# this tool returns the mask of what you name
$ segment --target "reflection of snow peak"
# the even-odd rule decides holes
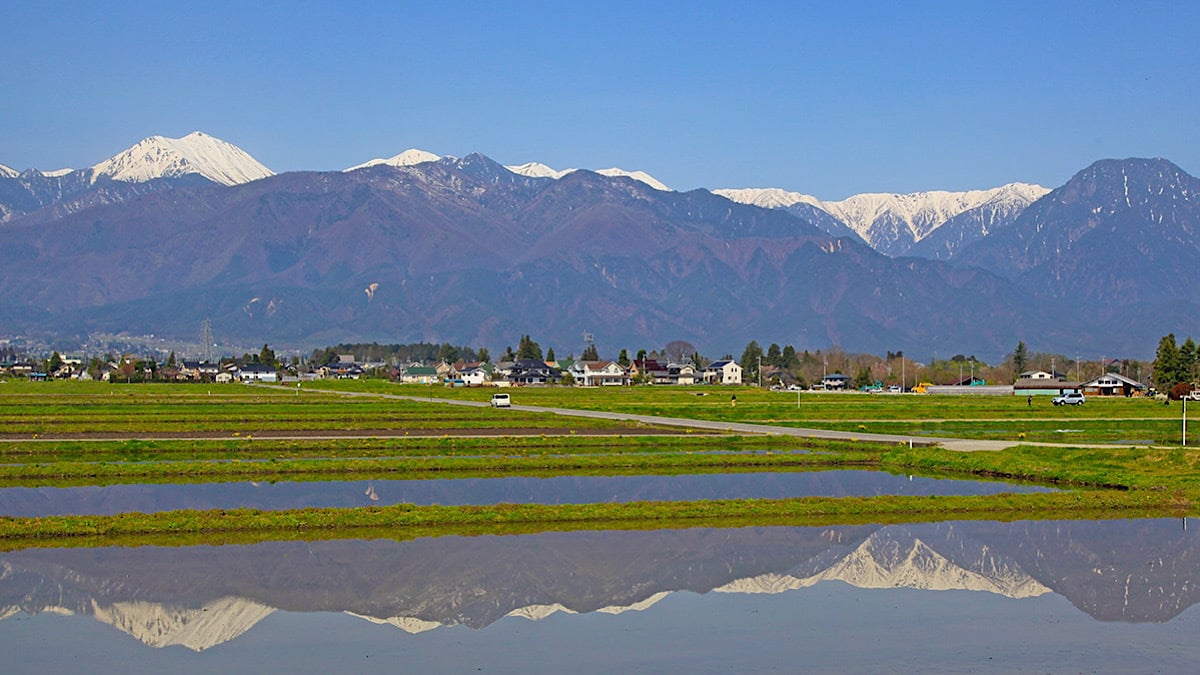
[[[935,551],[919,539],[900,541],[876,533],[847,555],[815,574],[806,576],[767,574],[735,581],[715,589],[716,592],[739,593],[778,593],[812,586],[822,581],[842,581],[858,588],[911,588],[927,590],[965,590],[989,592],[1012,598],[1036,597],[1052,591],[1025,573],[1014,561],[995,557],[985,546],[978,552],[980,557],[967,569]]]
[[[159,648],[178,644],[197,652],[236,638],[276,610],[248,600],[228,597],[210,602],[199,608],[174,607],[141,601],[115,603],[104,608],[93,601],[92,612],[96,619],[109,624],[150,646]]]
[[[429,621],[411,617],[395,617],[383,619],[353,612],[345,612],[347,615],[362,619],[378,625],[391,625],[410,634],[419,634],[446,625],[441,623],[433,621]]]

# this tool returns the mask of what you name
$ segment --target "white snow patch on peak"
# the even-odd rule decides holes
[[[345,169],[344,173],[379,165],[385,165],[397,167],[410,166],[440,160],[440,156],[420,149],[412,148],[389,158],[377,158],[361,164]]]
[[[274,175],[272,171],[237,146],[198,131],[178,139],[156,136],[147,138],[121,153],[92,167],[93,171],[93,182],[101,176],[106,176],[114,180],[130,182],[143,182],[159,178],[197,174],[214,182],[226,185],[242,184]]]
[[[991,189],[960,192],[932,191],[905,194],[885,193],[863,193],[838,201],[823,201],[815,197],[776,188],[721,189],[712,191],[737,202],[773,208],[783,208],[803,202],[823,210],[846,224],[868,242],[875,241],[874,231],[887,223],[898,223],[909,232],[913,241],[919,241],[953,217],[970,210],[991,205],[998,206],[1012,204],[1026,206],[1048,193],[1050,189],[1037,185],[1017,182]]]
[[[390,625],[410,634],[418,634],[442,627],[446,625],[439,622],[429,621],[413,617],[401,617],[379,618],[347,611],[345,614],[379,625]]]
[[[654,594],[645,599],[632,604],[623,606],[617,605],[606,606],[596,610],[597,612],[615,615],[630,611],[645,611],[665,598],[670,595],[670,591],[662,591]]]
[[[652,176],[642,171],[628,171],[615,167],[611,168],[597,170],[596,173],[606,176],[613,177],[628,177],[641,182],[657,190],[669,192],[673,190]]]
[[[538,621],[560,612],[568,614],[576,614],[576,612],[559,603],[551,604],[536,604],[518,608],[511,611],[504,616],[509,617],[518,617],[527,619],[533,621]]]
[[[69,168],[60,169],[49,171],[42,171],[38,170],[38,172],[45,177],[55,178],[64,176],[74,172],[76,170]]]
[[[868,241],[872,241],[870,234],[880,221],[888,220],[903,223],[912,235],[914,241],[919,241],[950,219],[964,212],[990,204],[1021,202],[1027,205],[1050,191],[1046,187],[1021,183],[1012,183],[998,188],[962,192],[930,191],[907,194],[867,193],[852,196],[842,201],[819,202],[815,205],[845,222]]]
[[[712,190],[713,193],[727,198],[735,202],[769,208],[785,208],[801,202],[815,204],[820,202],[814,197],[777,188],[743,188],[741,189],[720,189]]]
[[[210,602],[199,608],[189,608],[157,604],[143,601],[119,602],[106,607],[93,601],[92,614],[97,620],[111,625],[150,646],[160,648],[178,644],[198,652],[234,639],[274,612],[273,608],[242,598],[224,597]]]
[[[517,165],[507,165],[505,168],[514,173],[529,177],[559,179],[576,169],[568,169],[560,171],[539,162],[528,162],[528,163]]]
[[[0,177],[11,178],[16,178],[20,173],[11,168],[0,163]]]

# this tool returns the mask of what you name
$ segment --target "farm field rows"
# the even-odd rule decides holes
[[[777,392],[750,387],[699,386],[695,387],[634,387],[578,388],[529,387],[509,389],[515,405],[545,406],[671,417],[875,433],[1031,442],[1082,443],[1181,444],[1181,404],[1164,405],[1149,398],[1089,398],[1083,406],[1053,406],[1047,397],[945,395]],[[368,380],[319,382],[312,385],[325,389],[430,396],[429,389]],[[486,401],[493,389],[436,388],[432,396],[460,400]],[[1188,415],[1200,420],[1200,405]]]
[[[1070,488],[1057,494],[939,497],[810,498],[706,502],[599,504],[576,506],[379,507],[269,511],[190,512],[0,519],[0,538],[26,542],[66,537],[86,541],[113,536],[191,537],[222,532],[274,532],[279,536],[326,536],[335,528],[432,528],[451,533],[485,527],[570,529],[608,527],[687,526],[704,522],[863,522],[971,518],[1128,517],[1134,515],[1174,515],[1192,512],[1200,473],[1195,452],[1177,447],[1120,446],[1089,448],[1019,446],[1002,452],[959,453],[942,449],[780,437],[676,433],[667,436],[653,426],[563,417],[520,410],[523,404],[795,426],[846,425],[851,430],[913,429],[925,415],[977,435],[1002,423],[1030,423],[1026,401],[915,396],[803,395],[798,413],[795,396],[746,388],[686,390],[647,387],[597,390],[513,388],[514,410],[343,395],[306,384],[303,391],[229,385],[209,389],[186,385],[10,384],[0,385],[0,407],[6,438],[0,439],[0,487],[248,480],[335,480],[349,476],[621,475],[853,467],[929,476],[980,477],[1027,481]],[[1069,412],[1047,407],[1036,412],[1071,421],[1087,441],[1127,437],[1130,419],[1168,429],[1179,409],[1127,400],[1095,402]],[[331,390],[429,396],[429,389],[367,381],[329,384]],[[118,428],[140,439],[100,440],[31,438],[67,429],[77,434],[103,434],[94,425]],[[255,430],[331,430],[332,438],[274,439],[252,436]],[[434,389],[433,396],[485,402],[490,390]],[[169,433],[215,433],[195,438],[170,438]],[[473,428],[494,430],[498,435],[477,436],[465,432]],[[398,435],[373,437],[382,428]]]

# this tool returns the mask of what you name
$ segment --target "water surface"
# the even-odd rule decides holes
[[[263,543],[258,545],[25,550],[0,554],[0,647],[12,672],[78,672],[81,663],[101,672],[365,672],[371,670],[431,672],[680,672],[1080,671],[1191,672],[1199,660],[1200,540],[1195,519],[1134,521],[972,522],[907,525],[587,532],[417,539]]]
[[[899,495],[966,495],[1042,491],[1049,488],[996,482],[898,476],[876,471],[846,470],[838,471],[697,474],[668,476],[601,476],[513,477],[478,479],[453,479],[173,484],[143,484],[57,488],[0,488],[0,515],[28,517],[55,515],[104,515],[133,511],[146,513],[180,509],[227,509],[245,507],[267,510],[397,504],[483,505],[500,503],[547,504],[627,502],[645,500],[680,501],[686,500]]]

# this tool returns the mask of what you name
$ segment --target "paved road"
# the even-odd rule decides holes
[[[549,413],[564,416],[639,422],[649,424],[738,433],[779,435],[806,438],[871,441],[891,444],[940,445],[948,449],[963,451],[1001,450],[1019,444],[1015,442],[869,433],[792,427],[773,425],[703,420],[645,415],[617,412],[570,409],[540,406],[512,405],[513,410],[540,413]],[[472,407],[489,407],[490,403],[437,398],[368,392],[335,391],[310,388],[309,392],[332,393],[348,396],[357,396],[439,403]],[[278,386],[274,388],[293,390],[289,387]]]

